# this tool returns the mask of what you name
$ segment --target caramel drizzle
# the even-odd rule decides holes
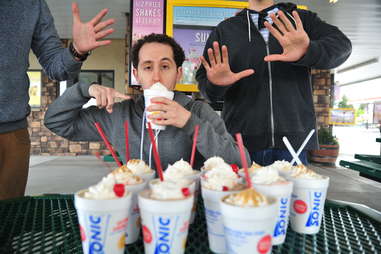
[[[267,198],[263,195],[257,192],[253,189],[250,188],[236,194],[233,194],[235,197],[240,199],[244,205],[247,205],[251,203],[255,206],[259,206],[260,204],[267,203]]]

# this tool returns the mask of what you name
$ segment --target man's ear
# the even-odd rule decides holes
[[[177,75],[176,79],[177,83],[179,83],[182,77],[183,73],[182,67],[178,67],[177,70]]]

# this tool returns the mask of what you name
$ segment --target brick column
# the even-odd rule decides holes
[[[328,119],[329,109],[331,105],[331,100],[333,99],[331,95],[331,91],[333,88],[333,76],[329,70],[312,70],[313,97],[313,99],[316,115],[317,123],[318,127],[322,126],[327,127],[328,125]]]

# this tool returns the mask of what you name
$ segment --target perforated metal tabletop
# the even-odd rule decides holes
[[[0,202],[0,253],[82,253],[81,243],[78,222],[72,195],[48,195],[36,197],[28,197]],[[337,202],[327,201],[321,229],[318,234],[312,236],[295,233],[289,228],[285,243],[273,248],[273,253],[381,253],[381,222],[369,216],[362,211],[347,205],[338,205]],[[187,245],[186,253],[212,253],[208,247],[206,227],[202,200],[200,197],[195,223],[190,226]],[[125,253],[144,253],[143,243],[141,237],[137,243],[127,246]]]

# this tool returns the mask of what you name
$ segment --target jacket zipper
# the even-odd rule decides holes
[[[272,147],[275,147],[274,129],[274,119],[273,104],[272,87],[272,75],[271,66],[271,62],[267,62],[268,66],[269,74],[269,86],[270,98],[270,102],[271,120],[271,129]],[[267,57],[269,55],[270,55],[268,42],[266,42]]]

